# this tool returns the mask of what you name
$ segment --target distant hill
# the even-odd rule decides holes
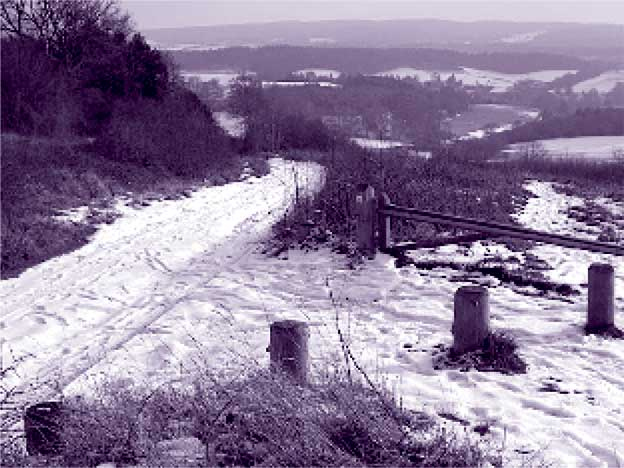
[[[462,22],[430,19],[379,20],[348,20],[304,22],[295,21],[182,28],[152,29],[143,31],[147,39],[159,48],[185,50],[240,46],[293,45],[302,46],[384,48],[407,48],[420,47],[453,49],[468,52],[540,52],[570,55],[583,58],[604,60],[619,64],[624,64],[624,25],[560,23],[524,23],[493,21]]]
[[[246,47],[236,47],[213,50],[179,50],[170,52],[175,62],[184,70],[219,70],[252,71],[260,74],[265,78],[281,79],[288,74],[302,69],[327,68],[349,74],[372,74],[389,71],[398,67],[411,67],[432,70],[460,71],[460,67],[468,67],[505,73],[525,73],[544,70],[591,70],[586,76],[594,76],[605,70],[605,65],[567,56],[534,52],[522,52],[468,53],[459,51],[424,48],[418,49],[392,48],[394,49],[281,46],[267,46],[258,48]]]

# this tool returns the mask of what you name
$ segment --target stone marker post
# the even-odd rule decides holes
[[[615,307],[614,290],[614,267],[608,264],[594,263],[589,267],[588,274],[588,299],[587,320],[586,329],[589,331],[598,331],[610,327],[614,325],[614,311]]]
[[[454,319],[452,327],[453,337],[453,351],[459,354],[482,347],[485,339],[490,334],[489,317],[489,300],[487,288],[476,286],[463,286],[458,289],[454,297]]]
[[[272,371],[283,372],[295,380],[298,384],[306,384],[308,380],[309,362],[308,346],[309,330],[307,323],[291,320],[273,322],[270,326],[270,342],[269,346],[271,369]]]

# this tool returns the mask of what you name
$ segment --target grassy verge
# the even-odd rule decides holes
[[[89,400],[73,399],[64,402],[64,420],[60,455],[47,460],[47,465],[92,466],[104,462],[139,464],[145,466],[480,466],[486,463],[500,467],[501,458],[497,451],[475,440],[439,425],[423,414],[402,409],[394,401],[363,385],[349,382],[335,376],[313,385],[297,386],[281,376],[264,372],[258,372],[243,378],[226,381],[204,377],[197,382],[194,389],[164,388],[149,393],[109,385]],[[15,449],[13,459],[16,465],[29,463],[29,457],[20,457]]]
[[[96,146],[83,139],[74,141],[56,139],[32,138],[10,134],[2,136],[2,162],[1,183],[2,221],[1,225],[2,241],[1,279],[17,276],[26,269],[53,257],[73,250],[85,244],[99,223],[113,221],[114,215],[110,210],[114,197],[125,196],[133,199],[139,204],[149,204],[150,200],[178,197],[201,185],[219,185],[239,178],[244,166],[248,166],[257,174],[267,173],[268,168],[265,160],[258,158],[242,158],[235,155],[220,164],[218,169],[208,166],[204,168],[198,167],[191,175],[175,175],[159,165],[146,166],[133,162],[121,162],[112,160],[98,150]],[[83,222],[68,222],[54,218],[59,211],[78,208],[88,206],[88,218]]]

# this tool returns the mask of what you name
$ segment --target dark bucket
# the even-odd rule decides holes
[[[26,448],[29,455],[56,455],[60,454],[62,445],[62,406],[61,402],[50,401],[37,404],[31,406],[26,409],[24,420],[24,427],[26,439]]]

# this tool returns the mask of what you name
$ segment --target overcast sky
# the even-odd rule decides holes
[[[565,1],[551,0],[546,2],[533,0],[516,1],[506,0],[474,1],[470,0],[404,1],[388,1],[354,0],[340,1],[318,0],[290,1],[240,0],[221,1],[207,0],[180,1],[164,0],[120,0],[121,5],[131,13],[139,30],[164,27],[177,27],[289,20],[307,21],[337,19],[372,19],[437,18],[464,21],[488,20],[531,21],[555,21],[597,23],[615,23],[624,24],[624,0],[598,1]]]

